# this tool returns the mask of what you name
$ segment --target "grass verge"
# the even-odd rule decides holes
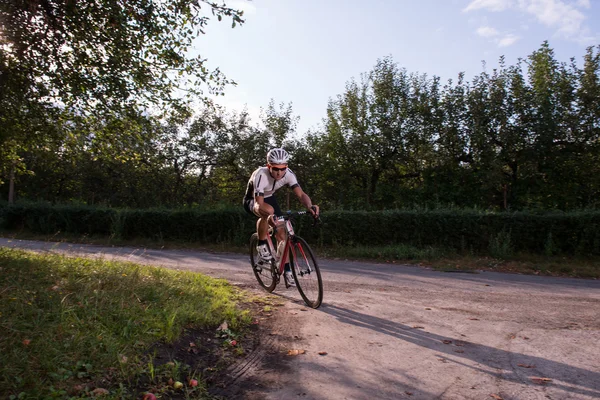
[[[157,352],[148,351],[160,343],[174,343],[189,329],[208,331],[214,338],[215,328],[227,320],[228,325],[214,341],[219,346],[231,346],[234,338],[251,324],[250,312],[237,306],[242,294],[223,280],[217,280],[200,274],[115,262],[39,254],[0,248],[0,338],[0,392],[3,398],[15,399],[64,398],[86,398],[101,395],[105,398],[140,398],[142,393],[149,390],[173,398],[208,398],[201,371],[197,371],[176,360],[154,361]]]
[[[464,271],[487,270],[514,273],[600,279],[600,258],[594,257],[553,255],[549,256],[508,252],[501,258],[470,253],[459,253],[453,250],[431,247],[421,248],[400,244],[387,246],[312,246],[316,251],[319,258],[333,258],[363,260],[392,263],[406,263],[432,267],[444,271]],[[230,252],[247,253],[247,246],[234,246],[228,243],[210,244],[170,241],[157,241],[143,238],[132,240],[119,240],[108,237],[93,237],[60,233],[53,236],[34,234],[24,231],[16,232],[0,232],[0,236],[22,239],[71,242],[87,244],[144,247],[152,248],[200,250],[214,252]]]
[[[451,250],[430,247],[424,248],[419,248],[403,245],[390,246],[368,247],[362,246],[350,247],[326,248],[320,249],[319,255],[327,257],[366,259],[390,263],[401,262],[429,266],[437,270],[449,272],[473,272],[479,270],[539,275],[600,279],[600,260],[596,258],[584,257],[568,257],[525,254],[512,254],[501,259],[492,257],[472,254],[461,254]]]

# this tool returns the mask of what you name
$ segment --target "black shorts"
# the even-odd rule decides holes
[[[274,210],[274,214],[277,216],[282,216],[283,214],[274,195],[269,197],[264,198],[264,202],[272,206]],[[254,204],[254,198],[244,198],[243,205],[244,209],[250,214],[254,216],[258,216],[253,212]]]

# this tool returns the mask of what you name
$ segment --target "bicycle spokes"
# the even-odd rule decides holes
[[[299,251],[299,255],[298,257],[302,260],[298,263],[299,267],[296,272],[302,277],[305,275],[309,274],[313,271],[312,270],[310,263],[308,260],[303,248],[301,244],[299,243],[297,244],[297,248]]]
[[[277,273],[275,268],[275,264],[273,261],[259,264],[260,256],[259,258],[257,247],[258,241],[258,237],[255,233],[251,238],[250,243],[250,262],[255,276],[260,285],[269,292],[272,292],[276,286],[278,281]]]
[[[296,237],[292,246],[291,258],[292,262],[292,272],[296,281],[297,287],[302,297],[306,304],[313,308],[318,308],[322,301],[323,289],[320,272],[314,256],[310,248],[303,239]]]

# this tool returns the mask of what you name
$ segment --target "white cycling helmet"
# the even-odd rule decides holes
[[[287,164],[289,159],[289,155],[287,151],[282,148],[275,148],[270,150],[267,154],[267,162],[270,164]]]

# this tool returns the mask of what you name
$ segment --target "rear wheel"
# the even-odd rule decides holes
[[[267,264],[258,264],[258,260],[259,260],[257,247],[258,241],[258,236],[255,232],[251,237],[250,242],[250,262],[255,276],[258,282],[263,288],[269,292],[272,292],[275,288],[277,283],[276,276],[275,262],[273,260]]]
[[[297,288],[300,294],[307,305],[312,308],[318,308],[321,304],[323,296],[323,285],[319,267],[312,251],[306,241],[296,236],[293,240],[293,250],[290,256],[291,267],[293,275],[296,281]]]

